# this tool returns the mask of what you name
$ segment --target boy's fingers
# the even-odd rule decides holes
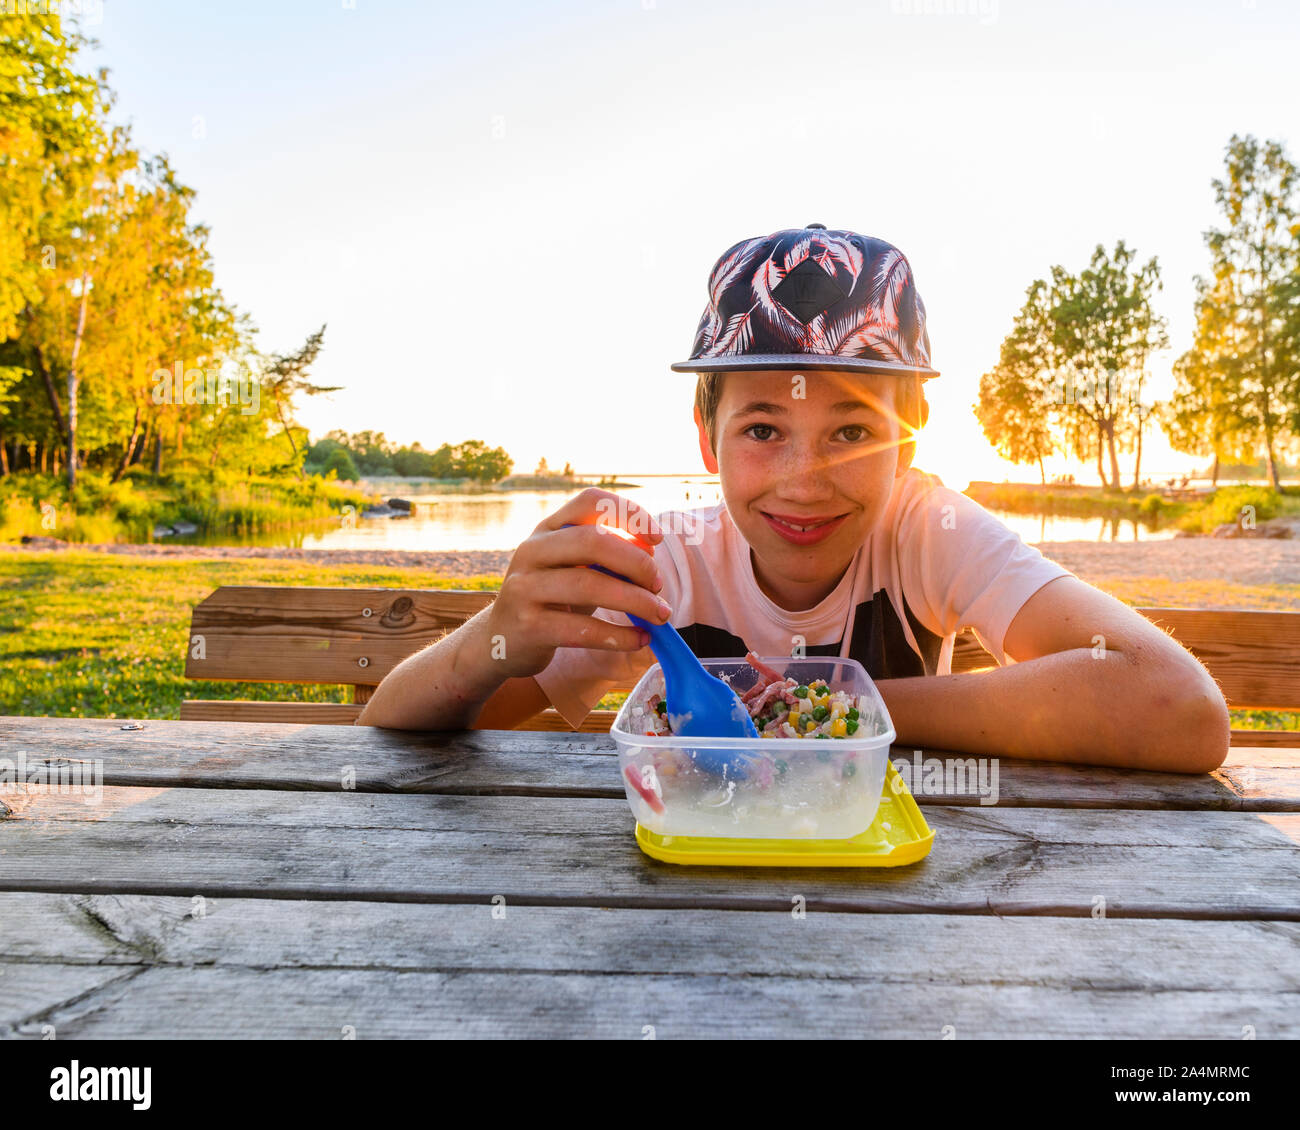
[[[547,634],[548,640],[554,641],[557,647],[570,647],[614,651],[639,651],[647,644],[645,634],[637,629],[574,613],[548,609],[540,623]]]
[[[536,531],[558,530],[567,524],[586,525],[598,524],[614,527],[632,534],[637,540],[650,545],[657,544],[663,539],[662,531],[652,515],[636,503],[617,493],[595,487],[585,489],[546,518],[536,527]]]
[[[598,565],[627,577],[630,582],[655,593],[663,586],[663,579],[649,551],[612,533],[602,531],[600,526],[579,525],[538,536],[530,540],[528,565],[532,568],[549,569],[590,565]]]
[[[672,609],[663,601],[644,588],[584,567],[571,567],[540,571],[531,577],[528,592],[529,603],[558,607],[572,606],[576,601],[580,607],[600,607],[613,611],[633,614],[653,623],[666,623]]]

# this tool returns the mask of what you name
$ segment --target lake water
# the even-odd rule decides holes
[[[309,531],[283,531],[239,539],[227,537],[212,540],[227,544],[249,544],[311,548],[438,551],[513,550],[545,518],[576,492],[573,488],[464,494],[387,482],[375,485],[386,497],[401,496],[417,504],[411,518],[365,519],[356,517]],[[1027,542],[1070,540],[1125,541],[1160,539],[1173,536],[1173,529],[1153,532],[1137,523],[1093,518],[997,515]],[[633,485],[620,491],[654,514],[673,509],[692,509],[714,505],[722,499],[718,478],[706,476],[630,476],[618,480]],[[196,539],[170,539],[182,544]]]
[[[1173,526],[1155,531],[1140,523],[1125,519],[1085,518],[1066,516],[1040,516],[991,511],[1030,544],[1047,541],[1070,541],[1074,540],[1103,542],[1163,540],[1175,536],[1176,530]]]

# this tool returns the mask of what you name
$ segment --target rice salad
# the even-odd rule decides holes
[[[739,696],[762,738],[846,738],[855,734],[862,723],[862,714],[871,710],[864,696],[831,689],[824,678],[803,685],[792,677],[783,677],[751,651],[745,659],[760,675],[760,681]],[[647,736],[671,736],[674,732],[669,723],[668,708],[663,695],[654,692],[644,704],[634,705],[631,710],[631,726]]]

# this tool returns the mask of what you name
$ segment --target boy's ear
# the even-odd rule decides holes
[[[700,451],[706,470],[711,474],[719,474],[719,468],[716,458],[711,449],[708,434],[698,404],[694,409],[694,419],[697,425]]]
[[[896,477],[904,474],[910,468],[915,452],[916,445],[914,439],[899,445],[899,455],[896,472]],[[926,426],[928,421],[929,409],[928,401],[922,395],[919,402],[919,424],[918,431]]]

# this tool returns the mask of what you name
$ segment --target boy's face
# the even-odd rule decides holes
[[[811,607],[832,591],[885,509],[896,477],[910,465],[911,446],[901,458],[899,444],[912,434],[894,412],[899,377],[843,371],[754,371],[728,373],[724,379],[715,422],[716,460],[697,412],[702,455],[709,470],[718,474],[729,514],[752,549],[755,574],[761,589],[779,605],[793,610]]]

